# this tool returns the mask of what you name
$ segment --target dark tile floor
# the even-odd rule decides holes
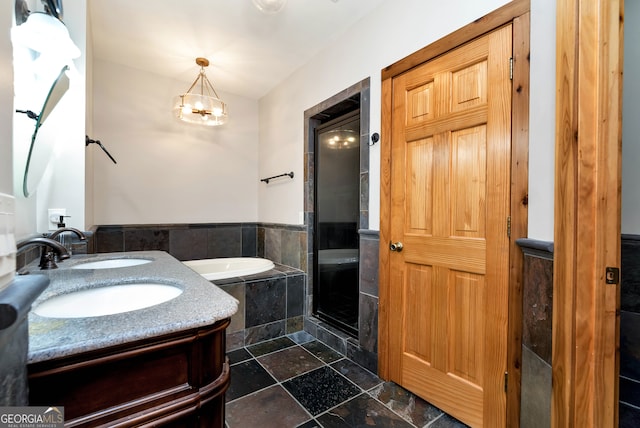
[[[228,428],[292,428],[296,427],[305,428],[321,427],[328,428],[355,427],[410,428],[432,428],[467,427],[465,425],[391,382],[386,382],[331,349],[303,331],[295,334],[242,348],[228,353],[231,366],[231,384],[226,394],[226,424]]]

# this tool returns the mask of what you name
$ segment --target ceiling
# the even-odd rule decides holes
[[[271,15],[260,12],[249,0],[88,0],[94,58],[128,66],[186,82],[185,86],[191,83],[199,71],[194,58],[201,56],[208,58],[211,63],[207,70],[207,75],[218,92],[235,94],[254,99],[260,98],[342,35],[356,22],[386,0],[289,0],[279,13]]]

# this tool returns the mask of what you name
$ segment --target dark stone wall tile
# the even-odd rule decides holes
[[[124,240],[124,232],[121,228],[116,230],[110,229],[98,229],[95,234],[95,250],[97,253],[114,252],[120,252],[125,251]]]
[[[242,257],[257,257],[257,225],[242,225]]]
[[[300,245],[300,236],[301,232],[288,230],[283,230],[281,234],[281,248],[280,253],[281,259],[280,263],[290,266],[298,268],[300,267],[300,256],[302,249]]]
[[[619,395],[620,401],[630,404],[640,409],[640,381],[627,378],[621,376],[619,384]]]
[[[338,352],[343,355],[346,355],[346,336],[344,337],[338,336],[337,332],[332,331],[333,329],[327,325],[322,322],[317,328],[317,333],[316,337],[322,342],[334,350]]]
[[[377,297],[379,294],[378,279],[379,261],[379,244],[378,240],[360,238],[360,292],[368,294]]]
[[[636,380],[640,381],[640,314],[627,311],[621,311],[620,324],[620,375]]]
[[[194,260],[207,258],[207,243],[208,241],[206,229],[174,229],[169,231],[170,243],[170,254],[179,260]]]
[[[234,333],[228,333],[226,336],[226,349],[228,352],[245,347],[244,333],[245,334],[244,330]]]
[[[347,351],[346,356],[353,361],[359,365],[365,368],[373,373],[377,373],[377,367],[378,357],[377,353],[371,352],[363,348],[356,343],[349,340],[347,342]]]
[[[271,323],[245,329],[245,345],[253,344],[283,336],[286,334],[286,322],[283,320]]]
[[[286,323],[286,333],[287,335],[299,332],[303,330],[304,321],[304,317],[302,316],[292,317],[287,318]]]
[[[636,428],[640,426],[640,409],[627,405],[623,403],[620,403],[619,410],[619,428]]]
[[[289,276],[287,279],[287,310],[286,317],[289,318],[297,317],[303,315],[304,309],[304,291],[305,293],[304,275],[299,275],[295,276]]]
[[[522,393],[521,400],[521,428],[551,427],[551,404],[552,382],[552,370],[550,365],[524,345],[522,357],[522,373],[521,381],[523,386],[521,389]]]
[[[246,286],[246,312],[245,319],[246,327],[252,327],[284,319],[286,318],[286,278],[279,278],[277,279],[247,283]]]
[[[298,255],[299,265],[295,267],[301,270],[307,272],[307,253],[306,249],[308,246],[308,234],[305,230],[304,232],[298,232],[299,247],[299,251]]]
[[[227,330],[228,333],[232,333],[245,330],[245,309],[246,305],[245,290],[245,282],[237,282],[235,283],[222,285],[218,285],[221,289],[237,299],[239,303],[237,312],[231,317],[231,322]]]
[[[313,318],[307,317],[304,318],[304,323],[303,327],[306,332],[317,338],[318,323],[316,322],[318,321]]]
[[[158,227],[159,228],[153,227],[154,228],[134,229],[125,229],[124,234],[124,243],[125,251],[143,251],[156,250],[169,252],[170,248],[170,243],[169,230]]]
[[[623,310],[640,313],[640,236],[636,235],[623,235],[621,242],[621,310]]]
[[[369,172],[360,172],[360,210],[368,210],[369,204]],[[360,229],[364,229],[368,228],[368,223],[366,224],[360,224],[359,227]]]
[[[213,227],[208,230],[208,235],[207,258],[233,257],[241,257],[242,253],[242,226],[230,226],[228,227]]]
[[[281,230],[272,228],[265,228],[265,245],[264,243],[265,251],[264,253],[266,258],[276,263],[281,263],[282,258],[281,255],[282,248],[281,237]]]
[[[266,257],[266,252],[265,248],[266,242],[266,231],[264,227],[258,227],[257,230],[257,253],[258,257]]]
[[[524,258],[523,281],[523,344],[529,348],[549,364],[551,364],[552,338],[553,283],[553,260],[525,254]]]
[[[315,156],[313,152],[305,153],[305,164],[307,175],[306,174],[307,179],[304,184],[305,188],[305,192],[304,211],[309,212],[314,211],[314,188],[315,166]]]
[[[359,343],[362,348],[373,353],[377,353],[378,347],[378,298],[361,293],[359,300]]]

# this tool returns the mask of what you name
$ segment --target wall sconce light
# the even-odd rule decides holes
[[[214,126],[221,125],[227,122],[228,117],[227,106],[219,97],[213,86],[210,82],[205,73],[204,68],[208,66],[209,62],[206,58],[198,57],[195,63],[200,66],[200,70],[199,74],[186,92],[186,93],[176,96],[174,104],[174,112],[177,118],[186,122],[210,126]],[[195,89],[200,92],[191,92]]]

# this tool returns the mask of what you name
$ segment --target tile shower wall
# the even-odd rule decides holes
[[[527,428],[551,427],[551,418],[552,336],[553,283],[553,243],[520,238],[517,242],[524,254],[523,276],[522,339],[521,405],[521,428]]]
[[[640,235],[622,235],[621,244],[621,308],[620,331],[620,382],[619,397],[620,401],[619,414],[619,427],[640,427]]]

